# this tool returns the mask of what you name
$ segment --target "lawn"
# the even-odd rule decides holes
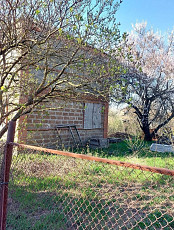
[[[141,140],[137,139],[133,140],[126,140],[115,144],[111,144],[110,143],[109,148],[103,149],[87,149],[89,148],[83,149],[76,149],[76,152],[81,153],[88,154],[92,154],[92,155],[110,159],[115,160],[123,161],[133,163],[146,165],[155,167],[166,168],[174,170],[174,153],[162,153],[154,152],[150,151],[150,146],[153,142],[145,142]]]
[[[10,186],[7,225],[7,229],[16,229],[20,230],[29,229],[35,230],[46,229],[133,229],[174,229],[174,181],[172,177],[139,170],[130,169],[96,162],[60,156],[28,151],[23,151],[13,157],[12,173]],[[117,144],[111,144],[108,149],[98,150],[81,149],[75,150],[87,154],[95,155],[112,159],[155,166],[172,168],[174,164],[173,155],[169,153],[163,154],[159,154],[150,152],[147,143],[135,143],[122,142]]]

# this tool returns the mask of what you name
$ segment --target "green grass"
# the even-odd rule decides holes
[[[12,179],[9,188],[9,202],[7,224],[7,229],[29,229],[33,230],[38,229],[114,229],[114,223],[119,224],[120,229],[124,229],[124,222],[127,221],[127,229],[159,229],[161,225],[165,229],[172,229],[174,224],[174,214],[172,208],[174,204],[174,196],[173,194],[174,182],[172,177],[128,168],[119,167],[112,165],[55,155],[32,152],[26,152],[13,157],[12,174]],[[132,143],[134,145],[133,152],[130,148],[130,143],[125,142],[110,145],[109,149],[95,150],[83,150],[83,152],[88,151],[88,154],[105,157],[118,160],[145,164],[154,166],[154,162],[160,167],[165,167],[167,163],[171,168],[174,164],[172,154],[161,154],[153,153],[148,150],[148,144],[140,145]]]
[[[153,142],[147,142],[140,140],[134,139],[136,140],[128,140],[120,142],[116,144],[111,144],[110,143],[109,148],[101,149],[78,149],[75,151],[79,153],[83,152],[85,154],[91,153],[93,156],[97,156],[107,158],[114,160],[124,161],[133,163],[142,164],[150,166],[159,167],[163,168],[174,169],[174,153],[166,152],[167,153],[162,153],[154,152],[150,151],[150,146]]]

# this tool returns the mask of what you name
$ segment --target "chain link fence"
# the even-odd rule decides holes
[[[7,229],[16,229],[20,230],[30,229],[34,230],[47,229],[55,230],[60,229],[75,229],[119,229],[123,230],[132,229],[136,230],[143,229],[166,229],[164,230],[174,229],[174,179],[172,175],[174,171],[170,170],[163,170],[140,166],[134,167],[132,163],[137,163],[138,155],[135,156],[135,152],[131,152],[131,157],[127,155],[125,159],[121,154],[117,160],[125,160],[129,163],[120,162],[115,164],[111,164],[114,160],[105,159],[101,160],[92,156],[91,152],[88,150],[86,155],[75,154],[71,153],[67,156],[65,152],[58,152],[63,155],[51,154],[51,152],[56,154],[55,150],[50,150],[48,154],[42,148],[28,149],[24,147],[15,146],[14,151],[11,169],[11,174],[9,186],[8,211],[7,220]],[[173,169],[173,156],[169,154],[161,157],[151,153],[145,163],[153,161],[153,155],[155,162],[153,166],[161,166],[165,162],[168,169]],[[141,157],[138,162],[143,162],[145,158]],[[98,152],[96,155],[102,154],[103,152]],[[87,159],[79,159],[83,156]],[[79,149],[78,152],[84,152]],[[169,175],[161,174],[164,173]]]

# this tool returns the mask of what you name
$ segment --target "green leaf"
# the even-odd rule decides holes
[[[139,71],[142,72],[142,67],[139,67]]]
[[[40,12],[40,10],[37,10],[35,12],[37,16]]]
[[[62,33],[62,28],[60,28],[58,29],[60,36]]]
[[[83,43],[82,42],[82,39],[81,38],[77,38],[78,45],[79,44]]]
[[[73,25],[73,30],[76,30],[77,28],[76,24],[74,27]]]
[[[2,86],[1,89],[1,91],[6,92],[9,90],[5,87],[7,86]]]
[[[38,65],[36,68],[36,70],[37,72],[40,68]]]

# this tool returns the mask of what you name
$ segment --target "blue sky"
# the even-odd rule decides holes
[[[117,21],[121,23],[120,29],[121,33],[126,32],[130,32],[132,28],[131,26],[132,22],[134,24],[137,22],[147,21],[148,28],[149,27],[153,27],[155,31],[158,30],[164,33],[170,30],[171,31],[174,27],[174,0],[123,0],[123,1],[117,13]]]

